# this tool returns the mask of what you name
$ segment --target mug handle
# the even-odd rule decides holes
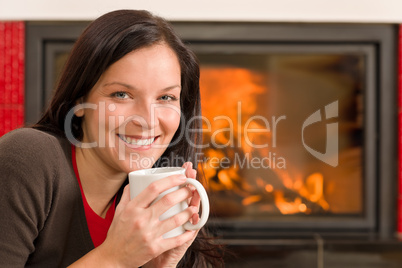
[[[209,203],[209,199],[205,189],[200,182],[194,179],[188,178],[185,184],[190,184],[194,186],[198,192],[200,196],[201,200],[202,210],[201,216],[199,222],[195,225],[188,221],[183,225],[184,229],[189,230],[195,230],[199,229],[204,226],[208,219],[209,215],[210,208]]]

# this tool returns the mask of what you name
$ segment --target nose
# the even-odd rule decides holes
[[[143,102],[134,104],[135,106],[133,110],[135,111],[132,116],[131,115],[129,119],[131,124],[133,124],[138,127],[140,127],[144,130],[150,130],[156,128],[159,124],[159,118],[157,109],[155,109],[155,104],[152,103],[147,101],[141,101]]]

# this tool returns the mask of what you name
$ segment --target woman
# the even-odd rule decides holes
[[[76,42],[49,107],[35,127],[13,131],[0,139],[0,212],[2,216],[0,220],[0,265],[7,267],[25,266],[38,267],[68,266],[75,267],[91,266],[96,267],[200,267],[210,263],[215,267],[220,264],[220,257],[214,247],[194,231],[188,231],[178,237],[163,239],[162,234],[188,221],[198,221],[199,195],[186,186],[166,196],[161,201],[151,205],[151,201],[161,192],[183,183],[185,177],[173,176],[161,180],[144,190],[141,195],[130,200],[126,174],[133,170],[165,165],[184,165],[188,177],[196,177],[196,146],[200,141],[200,135],[192,130],[200,128],[200,122],[193,119],[200,115],[199,68],[195,56],[183,44],[166,21],[145,11],[122,10],[109,13],[92,22]],[[186,199],[191,200],[188,209],[166,221],[159,221],[159,215],[175,204]]]

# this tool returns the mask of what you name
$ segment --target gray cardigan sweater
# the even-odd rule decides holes
[[[0,267],[65,267],[72,263],[94,248],[87,225],[80,189],[72,166],[71,145],[67,140],[35,129],[26,128],[13,131],[0,138]]]

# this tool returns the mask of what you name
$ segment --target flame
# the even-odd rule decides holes
[[[305,187],[306,185],[306,188],[309,193],[307,196],[308,197],[310,201],[318,203],[323,209],[328,210],[329,208],[329,204],[325,201],[324,196],[324,178],[322,174],[320,173],[313,173],[307,177]]]
[[[204,137],[211,145],[211,141],[218,145],[224,145],[222,150],[220,146],[210,147],[203,151],[207,160],[201,164],[207,183],[208,190],[219,192],[230,192],[241,198],[241,205],[246,206],[254,205],[259,207],[260,211],[274,212],[274,205],[282,214],[311,213],[310,204],[316,204],[324,210],[330,210],[329,203],[325,200],[324,175],[320,173],[312,173],[306,177],[302,171],[272,170],[280,180],[280,185],[271,181],[263,176],[259,175],[253,178],[245,177],[236,165],[230,165],[222,169],[221,165],[225,159],[234,159],[236,154],[249,155],[256,152],[261,156],[269,156],[270,148],[255,149],[246,141],[246,137],[253,144],[265,144],[271,137],[270,132],[265,131],[267,127],[262,120],[248,120],[257,113],[258,103],[257,99],[260,95],[268,92],[266,76],[246,69],[225,67],[201,67],[200,85],[203,96],[201,103],[203,114],[207,119],[204,123]],[[250,133],[245,133],[245,123],[249,129],[257,130]]]
[[[275,191],[274,196],[275,194],[275,202],[277,207],[283,215],[292,214],[303,212],[307,212],[307,206],[303,203],[302,202],[301,198],[298,197],[293,200],[290,201],[285,199],[283,191]]]
[[[245,206],[247,206],[251,204],[255,203],[261,200],[263,198],[259,195],[255,195],[247,197],[242,200],[242,204]]]
[[[219,181],[225,186],[226,186],[226,189],[233,189],[233,184],[231,179],[228,175],[227,172],[226,172],[222,170],[218,174]]]
[[[292,190],[300,195],[300,197],[303,197],[307,200],[317,204],[324,210],[329,211],[330,207],[324,196],[324,176],[320,173],[315,173],[311,174],[306,178],[305,183],[301,183],[300,176],[296,176],[297,180],[291,181],[288,173],[282,173],[284,184],[287,185],[287,188]],[[286,200],[282,191],[274,191],[275,203],[279,210],[284,214],[304,213],[308,214],[310,212],[306,204],[302,202],[301,198],[297,198],[293,200]]]
[[[204,128],[209,129],[214,142],[227,146],[233,146],[241,143],[244,152],[250,152],[254,149],[247,143],[243,132],[244,128],[238,126],[244,124],[250,117],[254,115],[257,109],[256,96],[266,92],[266,87],[261,85],[265,77],[247,69],[237,68],[223,68],[201,67],[200,86],[204,96],[214,96],[213,98],[207,97],[201,98],[201,105],[203,113],[208,118],[208,122],[202,122],[209,125]],[[249,133],[247,138],[253,141],[267,139],[267,132],[257,133]],[[249,128],[263,130],[267,128],[255,120],[249,122]],[[239,117],[239,113],[241,113],[242,122],[238,122]]]
[[[314,173],[310,175],[309,175],[306,180],[306,187],[310,194],[309,195],[309,199],[314,202],[316,202],[322,198],[323,196],[323,185],[324,179],[322,174],[318,173]]]

